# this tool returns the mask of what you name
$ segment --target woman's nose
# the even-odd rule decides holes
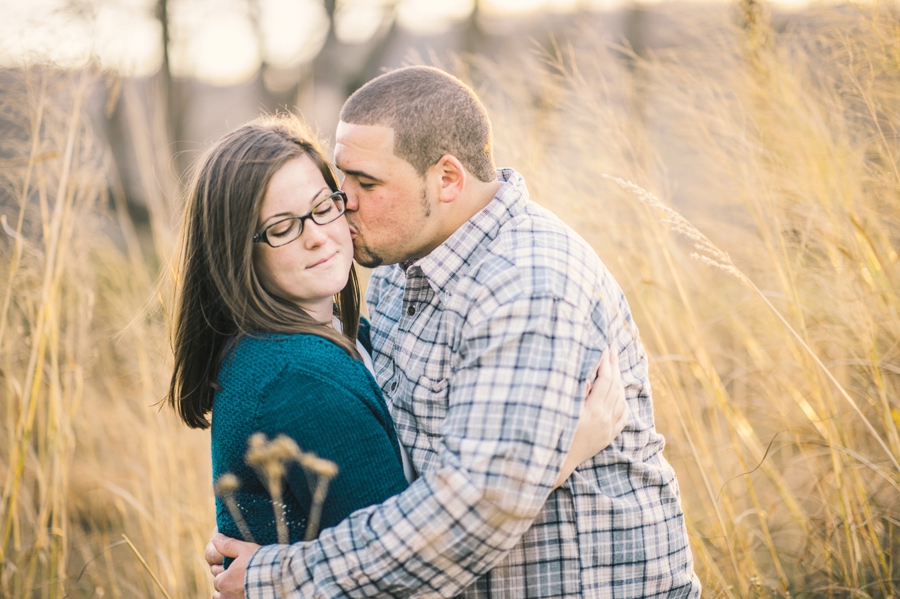
[[[314,222],[310,219],[305,225],[301,235],[304,245],[311,248],[321,246],[327,238],[327,231],[324,229],[329,225],[320,225]]]

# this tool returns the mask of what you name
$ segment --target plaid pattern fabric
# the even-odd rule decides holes
[[[397,430],[420,476],[406,491],[382,504],[358,511],[314,542],[263,548],[253,557],[245,579],[247,597],[464,597],[469,598],[698,597],[701,589],[694,572],[674,471],[660,454],[665,440],[655,431],[646,358],[622,292],[590,247],[552,214],[529,201],[522,177],[504,168],[499,173],[504,184],[493,201],[429,255],[413,263],[379,268],[370,282],[368,298],[372,323],[376,377],[390,406]],[[570,444],[580,411],[586,377],[609,345],[618,352],[630,410],[627,427],[609,448],[581,466],[560,489],[551,490]]]

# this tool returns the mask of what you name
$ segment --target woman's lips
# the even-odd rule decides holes
[[[309,269],[318,267],[327,263],[336,256],[337,252],[335,252],[330,255],[307,267]]]

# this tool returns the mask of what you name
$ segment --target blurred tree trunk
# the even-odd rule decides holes
[[[382,17],[382,27],[386,17],[389,21],[387,31],[377,34],[373,40],[371,50],[366,54],[366,59],[358,69],[354,76],[347,81],[344,86],[344,94],[346,98],[360,87],[379,74],[379,69],[385,65],[385,59],[389,49],[395,38],[397,31],[396,19],[393,13],[396,8],[396,0],[393,0],[389,5],[389,13]]]
[[[260,61],[258,76],[253,83],[260,98],[261,105],[265,110],[273,113],[280,111],[292,111],[296,108],[297,96],[304,79],[308,75],[305,69],[298,68],[293,84],[284,89],[273,89],[267,84],[266,77],[267,71],[273,68],[267,60],[262,22],[260,0],[247,0],[247,13],[255,35]]]
[[[156,15],[161,25],[162,64],[159,74],[161,89],[166,109],[166,126],[167,136],[171,141],[178,142],[180,138],[176,124],[178,120],[173,81],[170,63],[170,28],[168,12],[168,0],[157,0],[157,8]]]
[[[174,218],[177,183],[185,165],[179,164],[179,144],[184,142],[181,103],[184,87],[172,77],[170,61],[170,36],[168,0],[156,0],[156,16],[161,24],[162,63],[159,73],[145,80],[126,79],[118,81],[115,87],[121,94],[111,93],[107,108],[107,134],[110,146],[111,175],[110,186],[115,194],[124,194],[127,201],[116,201],[116,210],[127,209],[128,215],[119,215],[132,219],[138,228],[150,228],[153,246],[149,255],[153,255],[157,266],[165,263],[171,253],[175,234]]]
[[[743,43],[745,56],[751,67],[756,71],[758,76],[765,77],[764,56],[772,41],[772,33],[771,16],[762,4],[757,0],[738,0],[739,23],[744,33]]]
[[[631,57],[626,55],[626,63],[632,76],[632,91],[633,115],[643,123],[646,121],[646,103],[645,92],[647,83],[646,78],[646,70],[641,63],[647,58],[646,23],[646,11],[639,1],[635,1],[626,9],[623,26],[625,37],[632,53]]]
[[[396,23],[393,13],[397,1],[386,4],[382,24],[385,28],[385,19],[389,19],[386,31],[379,31],[372,40],[360,46],[344,44],[335,33],[336,0],[324,0],[324,7],[329,19],[329,31],[323,48],[313,61],[309,80],[306,84],[305,116],[311,122],[317,124],[323,137],[332,137],[337,124],[340,108],[347,97],[367,81],[377,74],[378,69],[384,64],[384,59],[396,33]]]
[[[475,55],[482,46],[483,38],[483,33],[479,27],[478,18],[480,6],[480,0],[474,0],[472,12],[464,23],[463,39],[464,39],[463,47],[466,55],[471,56]]]

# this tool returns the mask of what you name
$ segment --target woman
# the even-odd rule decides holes
[[[255,433],[290,436],[303,450],[335,462],[338,468],[321,515],[321,527],[335,525],[355,510],[384,500],[407,487],[403,457],[385,402],[370,370],[366,326],[359,327],[359,299],[351,236],[344,216],[345,197],[315,140],[295,117],[283,116],[260,118],[226,135],[198,160],[188,186],[174,327],[175,365],[168,400],[186,424],[197,429],[209,426],[206,416],[211,410],[213,475],[234,474],[241,484],[235,499],[256,543],[277,542],[272,502],[267,489],[244,460],[248,437]],[[607,445],[624,426],[624,399],[616,363],[606,364],[603,381],[590,394],[573,448],[557,483],[561,484],[577,465]],[[291,543],[303,539],[312,501],[305,475],[296,466],[286,472],[287,488],[282,500],[285,520]],[[239,529],[222,500],[217,499],[217,528],[227,536],[240,537]]]

